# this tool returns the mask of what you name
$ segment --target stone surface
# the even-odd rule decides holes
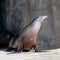
[[[52,50],[47,50],[44,52],[38,52],[40,53],[36,52],[37,53],[30,51],[32,52],[27,52],[15,53],[8,52],[0,51],[0,59],[2,60],[6,60],[4,59],[9,60],[60,60],[60,49],[56,49]]]

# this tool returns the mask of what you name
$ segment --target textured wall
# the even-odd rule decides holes
[[[53,9],[54,21],[54,27],[57,39],[56,38],[56,43],[57,45],[56,46],[60,47],[60,0],[53,0],[52,3],[52,8],[53,6],[52,10]]]
[[[30,17],[28,15],[27,4],[26,0],[7,0],[7,21],[6,19],[7,25],[6,24],[7,28],[7,29],[12,31],[16,33],[20,33],[25,26],[28,21],[28,17]]]
[[[60,36],[59,38],[60,32],[60,19],[59,21],[60,17],[59,18],[60,14],[60,0],[7,0],[7,7],[6,12],[7,10],[7,14],[6,27],[7,25],[6,29],[14,32],[15,33],[21,33],[22,29],[27,25],[29,24],[29,22],[33,21],[31,20],[40,15],[48,15],[48,19],[42,26],[38,36],[38,40],[37,38],[38,42],[37,45],[39,49],[49,49],[53,48],[60,47]]]

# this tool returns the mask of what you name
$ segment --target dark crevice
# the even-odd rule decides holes
[[[5,26],[6,14],[6,0],[0,0],[0,31],[1,31],[5,30],[6,24]]]

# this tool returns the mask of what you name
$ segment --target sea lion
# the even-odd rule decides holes
[[[9,45],[9,47],[7,51],[15,50],[16,51],[21,51],[25,52],[30,51],[33,47],[36,53],[38,51],[36,46],[37,40],[37,36],[42,24],[46,19],[47,21],[47,16],[39,16],[39,17],[34,19],[23,31],[21,35],[16,39],[17,38],[12,39]]]

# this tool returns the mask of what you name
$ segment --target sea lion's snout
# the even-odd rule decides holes
[[[35,20],[40,21],[42,21],[48,18],[48,16],[40,16]]]
[[[49,17],[47,16],[43,16],[43,20],[47,19]]]
[[[41,20],[42,24],[46,19],[47,21],[48,16],[42,16]]]

